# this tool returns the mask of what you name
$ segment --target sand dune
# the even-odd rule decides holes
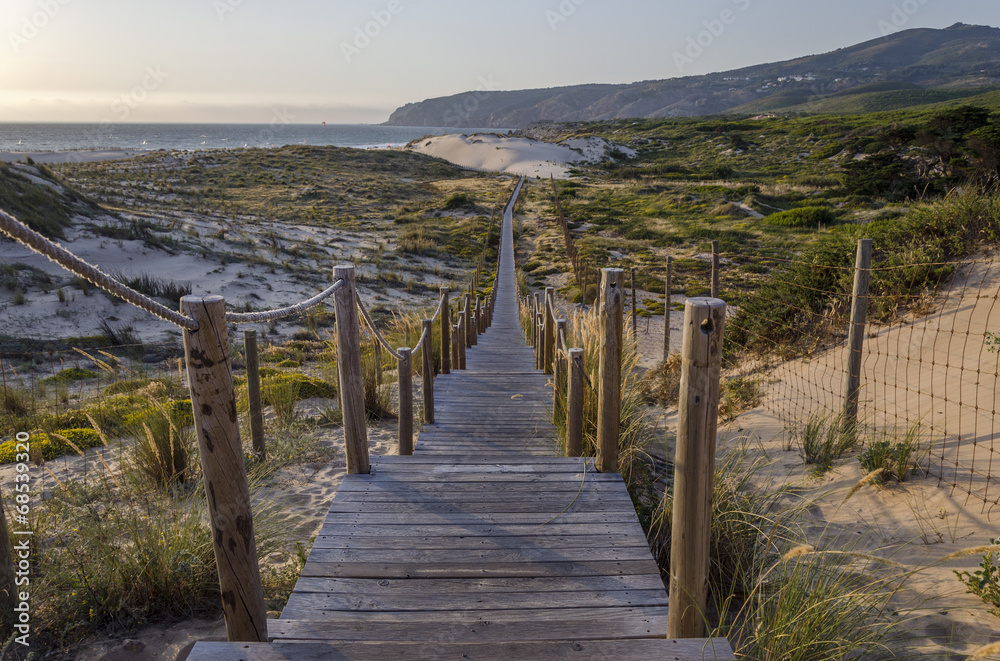
[[[132,158],[145,152],[130,150],[72,150],[68,151],[26,152],[0,151],[0,161],[12,162],[25,161],[30,157],[35,163],[50,164],[55,164],[81,162],[92,162],[110,160],[120,160]]]
[[[627,154],[631,151],[598,138],[576,139],[561,143],[550,143],[526,138],[493,134],[456,134],[423,138],[408,145],[407,149],[443,159],[465,168],[545,178],[551,177],[564,178],[568,176],[568,171],[574,163],[599,161],[605,159],[608,152],[617,149]]]

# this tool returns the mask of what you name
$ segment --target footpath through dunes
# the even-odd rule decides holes
[[[492,326],[467,353],[467,369],[440,376],[435,383],[435,423],[423,426],[413,456],[373,457],[371,474],[345,476],[298,582],[279,620],[268,622],[271,643],[197,643],[189,658],[195,661],[267,661],[302,659],[476,659],[481,661],[503,659],[733,659],[726,640],[667,640],[667,595],[621,475],[596,472],[588,459],[561,457],[556,431],[550,421],[551,388],[545,375],[534,367],[534,352],[524,343],[518,318],[512,232],[512,209],[522,182],[505,210],[498,292]]]

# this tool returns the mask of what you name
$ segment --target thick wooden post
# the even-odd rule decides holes
[[[536,369],[544,371],[544,355],[545,349],[544,326],[544,312],[540,310],[535,313],[536,336],[538,341],[535,348]]]
[[[623,344],[623,331],[624,289],[625,273],[623,269],[603,269],[598,302],[600,342],[599,349],[599,379],[596,464],[599,471],[611,473],[618,472],[618,446],[620,431],[621,375],[621,359]]]
[[[467,370],[466,355],[466,344],[465,339],[468,333],[467,329],[468,325],[468,318],[466,312],[459,313],[459,330],[458,335],[459,341],[456,341],[458,348],[459,370]]]
[[[459,358],[459,350],[460,342],[456,341],[451,343],[451,360],[454,370],[458,371],[462,369]],[[451,327],[452,333],[455,338],[459,337],[460,324],[457,324]]]
[[[354,266],[335,266],[334,271],[334,282],[343,278],[344,284],[335,294],[336,331],[337,337],[337,360],[347,459],[347,472],[353,474],[370,474],[366,421],[363,394],[363,381],[360,357],[361,353]]]
[[[265,443],[258,355],[257,339],[256,330],[244,330],[244,346],[247,376],[247,381],[249,405],[249,417],[252,445],[255,457],[260,461],[266,460],[266,447]]]
[[[423,322],[423,331],[426,335],[422,348],[423,356],[423,390],[424,412],[424,422],[430,424],[434,424],[434,397],[433,393],[434,375],[433,357],[432,348],[433,344],[432,339],[433,321],[426,318]]]
[[[476,300],[476,312],[478,323],[478,333],[480,334],[484,333],[486,328],[485,321],[485,312],[482,298],[477,295]]]
[[[583,386],[584,352],[583,348],[570,348],[569,352],[570,356],[568,363],[567,424],[566,455],[572,457],[578,457],[582,455],[583,410],[584,396]]]
[[[545,292],[543,313],[544,311],[544,332],[543,369],[546,374],[553,374],[555,355],[555,335],[556,331],[555,326],[554,306],[555,300],[555,291],[554,287],[546,287]]]
[[[398,450],[400,456],[413,455],[413,404],[412,381],[412,350],[406,347],[402,347],[397,350],[399,357],[397,361],[398,369],[398,398],[399,402],[398,419]]]
[[[704,623],[708,584],[710,530],[722,354],[726,303],[718,299],[694,298],[686,301],[682,355],[682,367],[675,462],[668,620],[667,638],[700,638],[704,636]]]
[[[14,611],[15,606],[21,600],[14,600],[17,593],[16,581],[13,550],[11,545],[6,510],[3,505],[3,499],[0,495],[0,632],[6,639],[12,632],[15,624],[22,624],[14,620],[19,614]],[[24,432],[15,434],[15,442],[23,440],[30,440],[30,436]],[[28,483],[17,483],[14,490],[23,485],[28,490]],[[21,542],[24,538],[19,535],[26,533],[22,527],[18,537]],[[25,633],[30,632],[30,626],[18,632]]]
[[[846,434],[856,434],[860,388],[860,381],[862,358],[868,301],[868,293],[871,271],[872,239],[861,239],[858,243],[855,276],[852,295],[852,313],[849,331],[848,346],[849,350],[844,381],[844,397],[842,431]]]
[[[440,287],[441,305],[441,374],[450,374],[451,368],[451,322],[449,292],[449,288],[445,287]]]
[[[463,330],[464,330],[464,340],[466,348],[471,348],[474,344],[472,336],[473,334],[473,329],[471,323],[472,319],[471,296],[471,292],[465,292],[464,297],[464,316],[465,322]]]
[[[566,378],[568,357],[562,353],[560,338],[566,336],[567,322],[564,318],[556,321],[556,340],[554,364],[553,416],[554,421],[562,420],[565,414],[564,399],[566,395]]]
[[[672,267],[673,257],[667,257],[666,266],[665,289],[665,306],[664,321],[665,325],[664,332],[663,357],[663,361],[666,362],[670,354],[670,342],[671,330],[670,325],[672,305],[671,301],[672,295]]]
[[[636,267],[631,267],[631,280],[630,284],[631,290],[631,322],[633,333],[633,337],[637,338],[637,301],[635,279]]]
[[[184,296],[180,303],[181,311],[199,322],[199,331],[183,331],[189,384],[217,566],[228,640],[232,642],[264,642],[268,640],[265,607],[254,536],[250,498],[240,438],[225,316],[225,300],[220,296]]]
[[[719,294],[720,268],[720,263],[719,240],[712,240],[712,249],[713,253],[712,257],[711,292],[711,298],[718,298]]]

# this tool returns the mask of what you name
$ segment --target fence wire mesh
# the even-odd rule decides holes
[[[920,440],[923,467],[943,485],[965,493],[971,501],[981,501],[985,512],[1000,506],[1000,447],[997,443],[997,388],[1000,375],[995,331],[1000,331],[1000,265],[991,257],[944,263],[905,263],[905,256],[894,255],[890,265],[877,257],[872,268],[861,367],[857,430],[860,443],[907,436]],[[767,374],[765,408],[795,436],[810,422],[840,423],[845,401],[845,376],[848,360],[847,339],[851,321],[854,266],[728,255],[729,269],[760,274],[760,284],[729,295],[735,307],[726,330],[731,374]]]

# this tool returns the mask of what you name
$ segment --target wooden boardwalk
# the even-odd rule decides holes
[[[467,370],[440,376],[435,383],[436,423],[422,428],[413,457],[373,457],[371,474],[345,476],[299,580],[279,620],[268,621],[272,643],[197,643],[189,659],[197,661],[274,661],[280,659],[434,659],[662,659],[666,660],[733,659],[726,640],[666,641],[667,596],[621,475],[596,473],[590,461],[562,457],[550,418],[552,393],[546,376],[534,368],[534,352],[523,341],[517,313],[510,210],[505,214],[500,285],[493,325],[467,353]]]

